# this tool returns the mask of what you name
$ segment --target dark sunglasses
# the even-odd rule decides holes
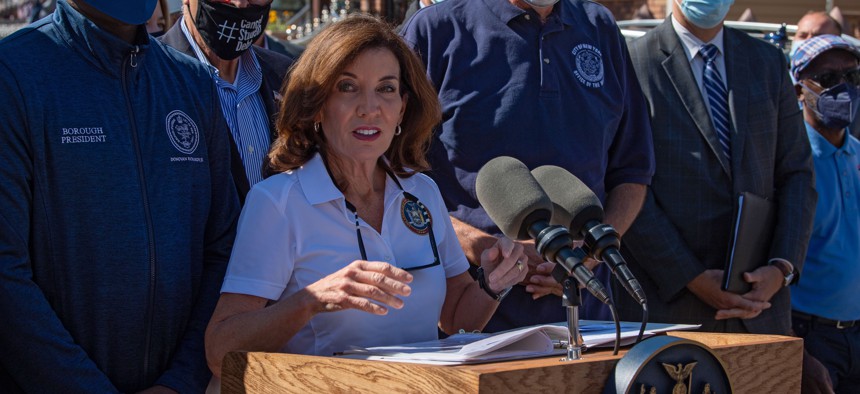
[[[860,87],[860,67],[843,71],[833,71],[812,75],[806,78],[813,81],[822,88],[827,89],[837,85],[843,81],[855,86]]]

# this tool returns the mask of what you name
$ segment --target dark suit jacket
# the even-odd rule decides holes
[[[738,192],[748,191],[776,201],[778,209],[774,239],[769,248],[769,258],[780,257],[788,260],[800,271],[804,262],[816,201],[811,153],[802,118],[787,70],[785,56],[771,45],[727,26],[723,34],[732,128],[732,162],[728,164],[720,149],[710,116],[694,77],[680,40],[668,20],[630,45],[631,57],[649,107],[655,148],[656,170],[640,214],[622,241],[623,250],[631,269],[640,280],[647,293],[651,322],[703,323],[703,330],[786,334],[790,327],[790,298],[788,289],[782,289],[771,299],[772,307],[753,319],[718,322],[714,320],[716,310],[700,300],[685,288],[686,284],[707,269],[723,269],[733,218],[733,209]],[[624,293],[615,290],[624,320],[640,320],[641,310]]]
[[[286,74],[294,59],[257,46],[251,46],[260,65],[262,73],[262,81],[260,90],[261,97],[270,122],[270,144],[277,137],[276,120],[280,105],[280,94],[282,85],[285,81]],[[237,189],[241,203],[244,204],[245,197],[250,189],[244,165],[234,140],[230,137],[231,147],[231,163],[232,173]],[[180,26],[181,18],[168,32],[158,38],[162,42],[195,59],[196,55],[182,31]]]

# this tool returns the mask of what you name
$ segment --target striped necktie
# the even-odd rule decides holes
[[[717,134],[718,140],[729,163],[731,163],[730,120],[727,97],[727,91],[716,65],[716,59],[719,54],[717,47],[712,44],[705,44],[700,48],[700,53],[705,63],[703,75],[703,81],[710,109],[711,116],[714,127]]]

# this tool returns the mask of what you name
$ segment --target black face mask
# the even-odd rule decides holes
[[[198,8],[194,22],[197,29],[205,43],[220,59],[231,60],[238,57],[252,46],[255,40],[262,35],[267,24],[270,5],[263,6],[251,5],[245,8],[239,8],[227,3],[212,2],[205,0],[199,0]]]

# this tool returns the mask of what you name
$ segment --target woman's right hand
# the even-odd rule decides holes
[[[315,313],[330,312],[348,309],[356,309],[379,315],[386,315],[389,307],[401,309],[404,301],[397,297],[407,297],[411,292],[411,288],[408,284],[413,280],[413,276],[406,271],[384,262],[357,260],[347,266],[331,274],[308,286],[304,289],[307,294],[311,296],[315,305],[313,309]]]

